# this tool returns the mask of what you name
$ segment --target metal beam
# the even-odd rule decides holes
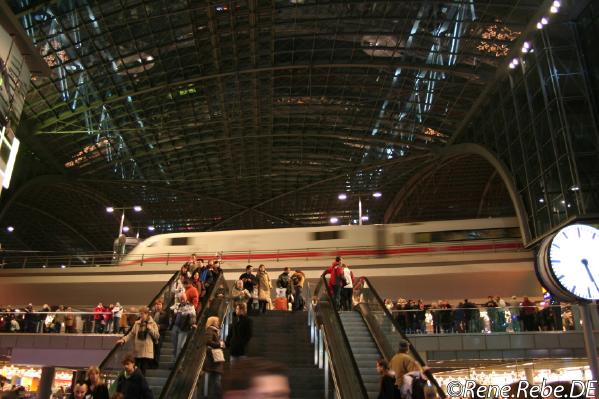
[[[98,251],[97,247],[90,241],[81,233],[76,229],[68,223],[61,219],[43,210],[33,206],[19,202],[15,202],[14,205],[19,206],[38,213],[47,217],[51,219],[56,222],[60,223],[88,244],[94,251]]]
[[[215,229],[233,219],[243,215],[251,210],[258,208],[279,199],[286,197],[290,195],[324,183],[346,177],[351,174],[354,174],[359,171],[368,171],[377,169],[402,163],[413,162],[420,159],[431,157],[433,154],[424,154],[422,155],[410,156],[403,158],[395,159],[374,164],[370,164],[356,167],[337,175],[326,177],[322,179],[268,199],[259,203],[225,219],[215,225],[211,226],[210,230]]]
[[[325,63],[321,64],[279,65],[267,67],[240,69],[236,71],[222,72],[208,75],[204,75],[189,79],[171,82],[167,82],[144,89],[133,91],[117,96],[112,96],[85,106],[83,104],[73,111],[65,112],[59,115],[55,118],[50,118],[40,125],[40,129],[45,129],[57,122],[60,122],[62,118],[69,119],[76,115],[81,113],[88,109],[95,109],[98,107],[116,102],[125,100],[129,97],[137,97],[143,94],[147,94],[166,89],[170,89],[195,83],[202,81],[213,81],[218,79],[231,78],[246,74],[266,73],[273,73],[278,71],[291,70],[303,70],[344,68],[349,69],[353,68],[387,70],[391,73],[397,68],[420,71],[425,70],[444,73],[450,75],[460,76],[470,80],[479,81],[485,80],[485,78],[474,72],[473,68],[457,66],[453,67],[429,64],[405,63],[407,62],[390,63],[375,62],[366,64],[359,63],[355,64],[345,64]],[[47,112],[51,112],[62,104],[48,109]]]

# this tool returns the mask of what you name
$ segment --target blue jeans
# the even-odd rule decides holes
[[[176,360],[182,349],[185,343],[189,332],[180,330],[178,326],[174,324],[172,334],[173,349],[174,355],[175,360]]]

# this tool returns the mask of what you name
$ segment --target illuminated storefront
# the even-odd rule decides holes
[[[0,375],[6,377],[8,386],[6,388],[21,386],[25,387],[28,392],[36,392],[40,381],[42,371],[41,367],[33,366],[4,364],[0,366]],[[70,369],[63,369],[57,368],[54,379],[53,387],[53,391],[57,391],[61,389],[61,387],[66,390],[67,387],[70,387],[74,371]]]

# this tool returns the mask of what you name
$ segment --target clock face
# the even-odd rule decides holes
[[[591,300],[599,299],[599,230],[588,225],[574,224],[560,230],[553,238],[548,245],[547,265],[557,284],[570,293],[579,298]]]

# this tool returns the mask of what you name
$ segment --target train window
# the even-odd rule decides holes
[[[314,231],[312,240],[328,240],[339,239],[343,238],[343,232],[341,231],[322,231],[320,232],[315,232]]]
[[[184,246],[188,245],[188,241],[189,237],[174,237],[176,238],[171,238],[170,246]]]
[[[518,228],[495,228],[491,229],[463,230],[429,232],[420,232],[414,234],[414,242],[417,243],[438,242],[461,241],[476,240],[497,239],[520,238],[520,233]]]

